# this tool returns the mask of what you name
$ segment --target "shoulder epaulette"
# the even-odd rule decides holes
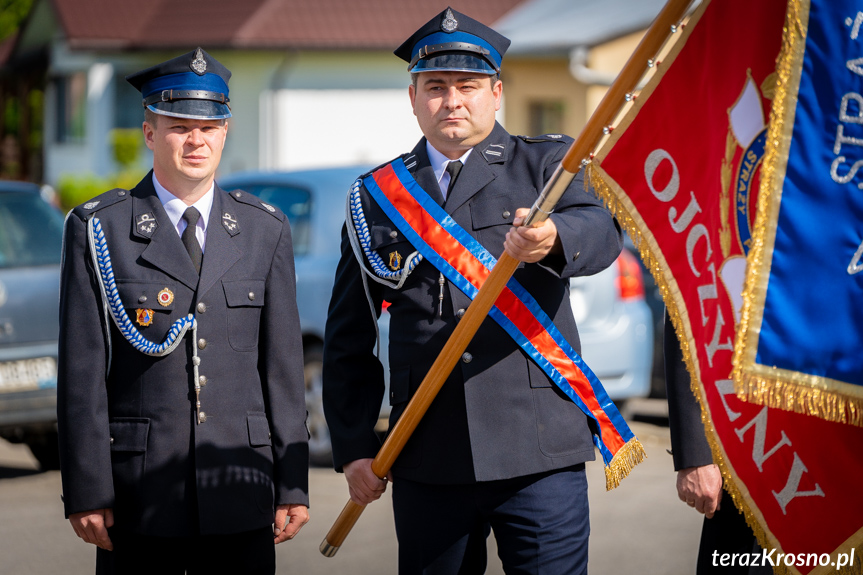
[[[546,135],[534,136],[529,136],[519,135],[517,137],[528,143],[553,142],[564,143],[568,143],[573,141],[571,137],[561,134],[544,134]]]
[[[253,194],[240,190],[236,190],[228,193],[228,195],[236,201],[242,203],[256,207],[270,214],[281,222],[285,219],[285,215],[278,207],[263,201],[258,197]]]
[[[83,204],[76,207],[75,209],[81,216],[85,217],[106,207],[124,200],[130,196],[130,192],[126,189],[114,188],[95,197]]]

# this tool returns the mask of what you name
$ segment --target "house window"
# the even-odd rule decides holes
[[[530,134],[534,135],[563,133],[564,129],[564,105],[562,101],[534,101],[529,104],[529,120]]]
[[[60,77],[54,80],[57,104],[56,111],[57,124],[56,128],[56,140],[60,143],[76,143],[83,142],[85,137],[86,109],[87,98],[86,87],[86,75],[83,71],[66,76]]]

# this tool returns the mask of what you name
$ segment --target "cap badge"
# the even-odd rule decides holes
[[[207,64],[203,56],[201,48],[200,47],[196,50],[194,58],[190,64],[190,68],[198,75],[202,75],[206,72]]]
[[[153,320],[154,314],[153,310],[149,309],[136,309],[137,320],[137,324],[142,327],[146,327],[152,324]]]
[[[174,294],[170,289],[166,287],[159,292],[157,296],[158,301],[161,306],[166,307],[172,304],[174,300]]]
[[[441,29],[445,32],[450,33],[455,31],[458,27],[458,22],[455,18],[450,8],[448,8],[445,14],[445,17],[441,25]]]
[[[391,270],[396,271],[401,268],[402,256],[396,251],[394,251],[389,254],[389,262],[388,264]]]

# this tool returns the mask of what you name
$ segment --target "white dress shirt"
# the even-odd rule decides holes
[[[168,216],[180,237],[188,224],[182,217],[188,206],[159,183],[154,172],[152,177],[155,190]],[[193,206],[202,214],[196,225],[196,237],[204,253],[205,250],[207,224],[214,200],[214,183],[210,188]]]
[[[428,155],[442,194],[446,200],[450,179],[450,174],[445,170],[451,161],[461,161],[464,166],[468,157],[474,148],[470,149],[457,160],[451,160],[433,147],[427,140],[426,147]]]

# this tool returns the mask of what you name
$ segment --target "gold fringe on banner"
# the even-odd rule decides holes
[[[834,422],[863,426],[863,388],[827,378],[757,364],[756,357],[770,270],[783,185],[786,173],[788,152],[791,144],[809,17],[809,0],[789,0],[782,47],[777,63],[777,79],[768,130],[752,247],[748,259],[748,271],[743,292],[743,303],[735,348],[733,378],[738,397],[744,401],[812,416]]]
[[[634,437],[621,447],[613,457],[609,465],[605,468],[606,482],[606,490],[609,491],[619,486],[622,480],[628,476],[632,469],[646,458],[646,453],[642,445],[638,439]]]
[[[724,480],[724,487],[729,493],[762,547],[781,551],[778,541],[766,527],[760,512],[748,504],[752,500],[745,485],[740,483],[728,460],[711,420],[700,383],[698,361],[690,349],[694,343],[691,332],[686,329],[686,313],[677,284],[670,274],[661,251],[650,231],[643,225],[634,206],[625,193],[602,169],[600,162],[608,149],[608,141],[594,161],[588,165],[584,188],[593,187],[592,193],[602,200],[630,237],[644,264],[653,276],[659,289],[681,346],[684,361],[690,376],[692,391],[700,404],[702,421],[712,453]],[[781,92],[786,98],[791,74],[791,57],[796,53],[802,59],[809,9],[809,0],[789,0],[786,15],[786,22],[778,64],[781,73],[777,87],[777,97],[773,99],[774,113]],[[856,402],[842,403],[829,398],[822,392],[816,399],[815,394],[803,403],[827,414],[844,410],[849,413],[849,421],[858,421],[863,415],[863,408]],[[831,566],[829,572],[844,575],[863,575],[863,545],[855,535],[841,551],[849,554],[853,548],[857,556],[855,563],[839,570]],[[620,137],[634,116],[632,112],[615,131],[612,144]],[[776,575],[799,574],[797,570],[781,564],[773,568]],[[643,95],[650,95],[659,77],[646,86]],[[702,3],[695,15],[696,22],[710,1]],[[760,384],[757,377],[750,375],[748,381],[754,388]],[[769,401],[777,399],[764,390],[762,397]],[[675,53],[680,50],[685,42],[676,47]],[[835,562],[838,550],[830,558]],[[762,193],[758,202],[766,201]],[[737,380],[739,368],[734,368]],[[817,568],[812,574],[824,571]],[[764,207],[759,202],[759,213]],[[639,103],[646,102],[646,96]]]

